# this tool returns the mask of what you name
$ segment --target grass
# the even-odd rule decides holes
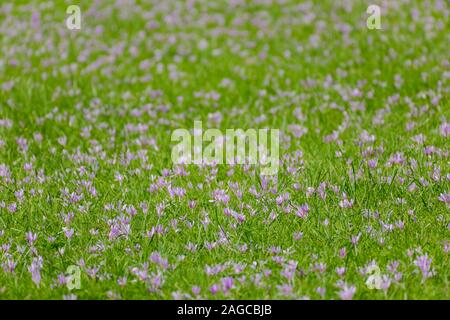
[[[204,1],[80,1],[82,30],[68,30],[65,25],[67,1],[16,1],[0,5],[0,265],[0,299],[171,299],[175,298],[238,299],[448,299],[449,203],[450,182],[449,157],[449,5],[444,1],[258,1]],[[280,168],[276,177],[260,177],[258,167],[219,165],[215,167],[188,165],[184,176],[172,162],[170,134],[177,128],[192,129],[194,120],[202,120],[205,128],[280,128]],[[368,30],[366,24],[368,4],[380,4],[382,30]],[[67,269],[71,264],[81,267],[81,288],[69,291]],[[380,267],[382,289],[370,289],[366,284],[370,264]],[[214,190],[223,190],[230,198],[229,202],[212,201]],[[224,213],[225,207],[245,216],[243,223]],[[303,219],[295,214],[301,204],[308,204],[309,212]],[[169,187],[185,189],[184,197],[170,196]],[[279,204],[276,197],[289,193],[289,198]],[[36,241],[27,241],[27,231],[37,236]],[[159,227],[163,231],[149,236],[151,229]],[[292,124],[304,131],[299,138]],[[114,227],[122,228],[118,236],[112,235]],[[354,204],[341,205],[345,198]],[[370,167],[369,160],[376,160],[376,166]],[[393,155],[402,154],[396,164]],[[335,269],[345,267],[342,276]]]

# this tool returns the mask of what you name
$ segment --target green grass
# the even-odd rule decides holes
[[[97,1],[79,1],[83,23],[80,31],[69,31],[65,25],[67,1],[14,1],[9,12],[6,3],[0,5],[0,118],[13,124],[0,126],[0,266],[0,299],[119,299],[221,298],[246,299],[339,299],[342,287],[355,286],[354,299],[448,299],[449,204],[439,200],[440,195],[450,193],[449,138],[442,127],[450,122],[449,93],[449,4],[444,1],[276,1],[272,3],[245,1],[234,7],[226,1],[197,1],[190,8],[186,1]],[[281,130],[280,157],[282,161],[277,177],[269,177],[269,187],[264,190],[258,167],[236,167],[229,176],[230,165],[217,165],[217,173],[210,167],[185,166],[188,176],[178,175],[171,159],[171,133],[178,128],[193,129],[194,120],[203,120],[203,128],[269,128]],[[360,271],[373,261],[391,283],[385,290],[370,290],[366,285],[367,275]],[[81,289],[70,290],[57,279],[71,265],[81,265]],[[381,30],[366,29],[366,8],[370,3],[382,6]],[[130,233],[111,240],[109,220],[129,217]],[[431,260],[432,275],[425,278],[414,261],[426,254]],[[41,282],[33,282],[29,268],[36,257],[42,257]],[[216,189],[222,189],[231,197],[228,205],[210,201]],[[186,196],[179,198],[170,196],[166,186],[185,188]],[[224,214],[226,207],[246,216],[243,224]],[[153,251],[169,261],[167,268],[149,261]],[[292,279],[285,278],[282,273],[289,261],[297,263]],[[306,203],[310,208],[305,220],[295,215],[296,207]],[[401,164],[388,165],[389,158],[400,151],[405,159]],[[160,224],[167,232],[149,238],[146,233]],[[298,138],[288,129],[293,123],[307,130]],[[233,287],[225,293],[220,282],[227,277],[233,277]],[[326,187],[322,194],[307,195],[309,186],[316,189],[324,182]],[[352,208],[340,208],[344,193],[354,202]],[[35,244],[28,245],[25,234],[30,231],[38,235]],[[64,195],[63,189],[83,197],[75,203]],[[290,199],[277,206],[276,197],[289,192]],[[220,273],[207,275],[207,267],[224,266]],[[220,124],[208,120],[216,111],[223,115]],[[363,130],[376,140],[360,143]],[[131,218],[123,206],[135,207],[138,213]],[[337,141],[325,142],[325,137],[339,131]],[[19,148],[18,138],[27,139],[27,150]],[[63,227],[75,230],[72,239],[65,236]],[[155,274],[164,279],[161,286],[152,284]],[[137,276],[133,270],[147,270],[148,278]],[[66,224],[61,215],[75,214],[71,222]],[[369,168],[368,159],[378,159],[377,168]],[[291,294],[282,294],[281,285],[290,285]],[[158,216],[156,207],[164,202],[164,214]],[[40,22],[32,22],[32,13],[40,12]],[[91,268],[100,268],[95,277],[87,275]],[[192,293],[193,285],[202,288],[198,297]],[[10,261],[16,263],[13,273],[6,270]],[[395,261],[399,262],[396,272],[387,267]],[[338,276],[336,267],[346,267],[344,275]],[[323,272],[316,270],[317,262],[327,266]],[[209,289],[216,283],[220,289],[215,295]],[[218,99],[204,98],[212,92],[220,95]],[[360,234],[359,243],[352,245],[351,238]],[[14,213],[7,209],[13,202],[18,206]],[[208,48],[200,49],[200,41],[207,40]],[[339,257],[339,249],[346,248],[346,257]],[[300,240],[293,239],[297,231],[304,234]],[[16,194],[20,189],[25,193],[21,201]],[[150,185],[160,185],[156,191],[149,192]],[[327,289],[322,297],[317,291],[319,287]],[[412,140],[422,133],[424,142]],[[196,251],[187,250],[188,244],[196,245]],[[188,207],[191,200],[197,201],[194,209]],[[94,196],[86,184],[96,187]],[[143,203],[149,208],[146,214],[140,207]],[[36,132],[42,134],[42,142],[35,138]],[[117,281],[126,276],[125,286]],[[394,225],[392,232],[382,225]],[[403,229],[394,226],[403,220]],[[242,195],[237,197],[234,183]],[[431,155],[424,151],[433,146]]]

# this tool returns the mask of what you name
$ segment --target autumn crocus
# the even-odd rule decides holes
[[[318,287],[317,286],[316,291],[322,298],[324,298],[326,293],[326,289],[322,287]]]
[[[192,200],[191,199],[188,203],[188,205],[190,209],[194,209],[196,206],[196,201]]]
[[[212,295],[215,295],[219,290],[220,289],[218,285],[217,284],[213,284],[210,288],[210,291]]]
[[[370,159],[370,161],[369,159],[367,163],[369,167],[369,168],[373,169],[377,167],[378,161],[377,159]]]
[[[37,234],[30,231],[26,233],[26,239],[29,245],[32,246],[36,242],[37,238]]]
[[[221,279],[221,283],[223,292],[226,293],[231,289],[233,288],[234,282],[233,278],[231,277],[226,277]]]
[[[64,233],[67,238],[70,239],[71,239],[74,234],[74,230],[72,227],[71,229],[67,228],[63,228]]]
[[[445,122],[443,123],[442,123],[439,129],[440,129],[440,132],[443,137],[449,137],[450,135],[450,123]]]
[[[340,249],[339,250],[339,256],[341,259],[345,258],[346,254],[347,254],[346,252],[346,248],[344,247]]]
[[[191,290],[194,295],[197,296],[200,294],[201,290],[202,289],[198,286],[192,286]]]
[[[11,259],[8,259],[7,261],[2,264],[3,270],[6,272],[14,273],[14,271],[18,263]]]
[[[417,257],[414,262],[414,266],[415,264],[419,268],[422,273],[423,279],[425,279],[431,277],[433,274],[434,273],[430,270],[431,266],[432,258],[428,258],[428,254],[426,254]]]
[[[277,288],[279,292],[279,294],[285,297],[288,297],[292,295],[293,291],[293,287],[291,285],[287,284],[283,284],[281,285],[277,285]]]
[[[43,259],[40,255],[39,257],[33,258],[33,260],[31,264],[28,269],[31,274],[32,280],[38,287],[41,281],[41,273],[40,273],[43,266]]]
[[[301,240],[303,237],[303,233],[301,232],[295,232],[294,235],[293,234],[295,240]]]
[[[303,219],[304,219],[308,216],[309,208],[308,204],[302,204],[302,205],[298,207],[295,214],[299,217]]]
[[[344,274],[346,270],[345,267],[337,267],[336,270],[336,274],[337,272],[338,276],[342,277]]]
[[[122,287],[125,287],[127,283],[127,277],[125,276],[123,277],[122,277],[117,280],[117,284]]]
[[[17,205],[14,201],[14,203],[12,203],[9,205],[8,206],[8,211],[11,213],[15,213],[17,210]]]
[[[356,287],[354,286],[349,286],[345,285],[339,293],[339,297],[343,300],[352,300],[354,295],[356,292]]]
[[[450,193],[441,193],[439,197],[438,196],[438,200],[447,204],[448,203],[450,203]]]
[[[343,199],[339,202],[339,206],[342,208],[351,208],[353,207],[354,201],[353,199],[348,199],[346,194],[343,194]]]

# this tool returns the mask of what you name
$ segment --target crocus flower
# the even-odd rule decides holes
[[[354,286],[350,286],[345,285],[342,289],[343,290],[339,291],[339,295],[342,300],[352,300],[354,295],[356,291],[356,287]]]
[[[34,258],[29,268],[27,269],[30,271],[32,278],[32,280],[38,287],[41,281],[41,275],[40,273],[43,266],[43,260],[41,256]]]
[[[450,203],[450,193],[441,193],[439,197],[438,198],[439,201],[446,203]]]
[[[414,266],[415,264],[419,268],[422,273],[423,279],[425,279],[432,276],[433,274],[430,270],[432,259],[433,258],[428,258],[428,254],[426,254],[417,257],[414,262]]]

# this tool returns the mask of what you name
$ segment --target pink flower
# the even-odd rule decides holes
[[[346,284],[339,293],[340,298],[343,300],[352,300],[353,297],[356,291],[356,287],[354,286],[350,286],[349,288]]]
[[[308,204],[304,204],[297,208],[296,215],[301,218],[304,219],[307,217],[309,211],[309,207]]]
[[[41,281],[41,276],[40,272],[42,268],[43,264],[43,260],[41,256],[38,257],[33,259],[32,263],[28,269],[30,271],[32,278],[32,280],[38,287]]]
[[[354,203],[354,200],[352,199],[349,200],[345,194],[344,195],[343,199],[339,202],[339,206],[342,208],[352,208]]]
[[[438,200],[443,202],[446,203],[450,203],[450,193],[445,193],[447,194],[441,193],[439,197],[438,196]]]
[[[336,270],[336,272],[340,277],[343,276],[346,270],[345,267],[337,267]]]
[[[341,258],[345,258],[346,254],[346,248],[344,247],[340,249],[339,252],[339,257]]]
[[[63,228],[64,233],[67,238],[70,239],[71,239],[74,233],[74,229],[73,228],[69,229],[67,228]]]
[[[443,137],[447,137],[450,136],[450,124],[446,122],[444,122],[440,127],[440,132]]]
[[[433,274],[430,270],[432,259],[433,258],[428,258],[428,254],[424,254],[426,255],[419,256],[415,259],[414,264],[414,265],[418,266],[420,270],[422,273],[423,279],[425,279],[432,276]]]
[[[215,284],[211,286],[210,289],[211,294],[215,295],[219,290],[219,286],[216,284]]]
[[[26,233],[26,239],[29,245],[31,246],[36,242],[37,238],[37,234],[33,233],[30,231]]]

